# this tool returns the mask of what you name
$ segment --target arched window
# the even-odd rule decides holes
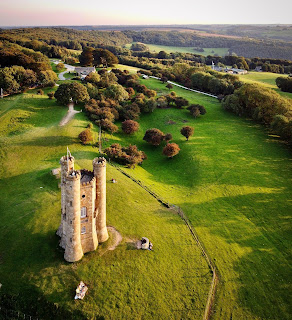
[[[84,226],[82,226],[81,230],[81,234],[85,234],[86,232],[86,227]]]
[[[86,207],[82,207],[81,210],[81,218],[85,218],[87,215],[87,208]]]

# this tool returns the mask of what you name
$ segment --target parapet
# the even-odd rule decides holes
[[[93,172],[88,170],[82,169],[81,172],[81,185],[84,186],[91,185],[93,186],[95,184],[96,180]]]
[[[66,178],[68,179],[66,180],[71,180],[71,181],[75,180],[79,180],[81,179],[81,175],[80,171],[74,170],[73,170],[68,173]]]
[[[103,157],[98,157],[94,159],[93,160],[93,167],[98,166],[102,167],[106,167],[106,159]]]
[[[69,158],[69,161],[74,161],[75,160],[73,156],[69,156],[68,158],[65,154],[65,156],[62,156],[60,160],[60,164],[63,164],[67,162]]]

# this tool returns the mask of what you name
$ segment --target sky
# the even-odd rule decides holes
[[[0,26],[44,26],[89,25],[134,25],[173,24],[292,24],[292,0],[275,0],[271,6],[267,0],[247,0],[243,1],[229,0],[175,0],[85,0],[51,0],[47,1],[37,0],[0,0]]]

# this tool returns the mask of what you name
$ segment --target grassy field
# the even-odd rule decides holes
[[[208,267],[185,224],[173,211],[165,208],[139,186],[110,166],[107,169],[107,210],[108,224],[113,226],[123,235],[123,242],[113,251],[106,251],[114,240],[112,233],[108,242],[100,246],[96,252],[86,254],[81,262],[69,264],[64,261],[63,252],[58,246],[58,238],[55,234],[60,222],[60,191],[57,180],[50,174],[51,169],[58,167],[60,157],[65,154],[67,145],[75,158],[77,167],[91,169],[91,161],[97,154],[97,149],[90,146],[81,146],[76,138],[78,134],[87,124],[84,113],[79,114],[65,127],[57,126],[68,110],[45,96],[36,95],[36,90],[0,100],[0,187],[1,191],[0,206],[1,227],[0,240],[0,277],[2,285],[1,293],[24,294],[23,301],[36,300],[41,296],[71,311],[81,310],[89,319],[100,316],[106,319],[163,319],[168,318],[201,319],[203,314],[211,279],[211,274]],[[148,236],[154,245],[154,252],[136,250],[133,243],[143,236]],[[74,301],[74,292],[81,279],[89,285],[89,291],[84,301]],[[118,180],[115,185],[109,182],[112,177]]]
[[[265,72],[248,72],[247,74],[243,75],[239,75],[241,81],[243,81],[249,83],[258,83],[265,86],[266,87],[272,89],[276,91],[281,95],[285,97],[292,98],[292,93],[282,92],[277,86],[275,80],[280,76],[287,76],[273,73]]]
[[[220,56],[224,56],[228,54],[228,48],[203,48],[205,52],[201,52],[196,50],[192,47],[182,47],[168,46],[149,44],[145,44],[149,49],[151,52],[155,52],[164,51],[168,53],[180,52],[183,53],[191,53],[205,56],[218,54],[216,55]],[[130,49],[131,45],[131,43],[125,46]]]
[[[91,161],[97,154],[97,149],[90,146],[81,146],[75,138],[88,122],[82,112],[64,128],[57,125],[68,110],[43,96],[36,95],[34,90],[0,100],[0,169],[1,207],[0,266],[1,292],[16,293],[24,291],[30,286],[32,292],[70,310],[82,310],[89,318],[98,315],[110,319],[201,319],[203,313],[211,278],[207,265],[184,224],[173,212],[164,208],[142,189],[108,165],[107,179],[117,178],[118,184],[108,183],[108,224],[116,227],[123,237],[122,243],[113,251],[106,251],[113,238],[93,253],[87,254],[81,262],[71,264],[65,263],[55,233],[60,221],[60,191],[57,180],[50,175],[50,170],[58,166],[58,162],[68,146],[76,159],[77,167],[91,169]],[[224,111],[216,99],[176,88],[172,89],[192,103],[202,103],[207,108],[207,115],[194,120],[186,110],[158,109],[151,114],[141,115],[139,132],[132,136],[121,134],[107,135],[103,147],[117,141],[123,145],[135,144],[149,156],[142,166],[135,169],[125,169],[129,174],[142,181],[169,202],[180,206],[188,216],[220,272],[220,278],[213,319],[236,320],[290,319],[291,301],[291,198],[292,188],[291,151],[257,124]],[[162,147],[152,147],[142,140],[145,130],[155,126],[166,133],[170,132],[181,150],[179,155],[170,160],[162,156]],[[89,294],[83,302],[73,302],[74,290],[80,279],[89,284]],[[133,242],[146,234],[154,244],[154,252],[133,250]],[[153,79],[140,81],[160,93],[168,92],[164,84]],[[192,125],[195,129],[195,135],[188,141],[178,133],[182,125]]]
[[[207,114],[199,119],[192,119],[186,110],[168,109],[157,109],[154,113],[142,116],[140,122],[140,131],[134,135],[129,137],[121,133],[114,136],[108,136],[109,141],[104,146],[117,141],[123,145],[135,144],[149,156],[142,166],[134,170],[128,170],[129,174],[141,180],[164,198],[182,207],[191,220],[217,266],[221,275],[213,319],[290,319],[291,297],[289,274],[291,276],[291,227],[290,223],[292,207],[291,198],[292,189],[291,180],[291,152],[260,126],[251,121],[236,116],[223,110],[218,100],[175,88],[176,93],[189,99],[191,103],[201,103],[207,108]],[[173,136],[173,142],[178,143],[181,149],[180,154],[171,160],[162,157],[162,147],[154,147],[147,144],[142,140],[144,131],[152,127],[157,127],[166,133],[170,132]],[[184,125],[193,125],[196,133],[188,142],[180,135],[179,130]],[[157,89],[161,92],[167,92],[164,83],[151,79],[140,81],[152,89]]]

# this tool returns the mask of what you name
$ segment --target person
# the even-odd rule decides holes
[[[152,252],[153,245],[150,241],[149,243],[149,250],[151,250]]]

